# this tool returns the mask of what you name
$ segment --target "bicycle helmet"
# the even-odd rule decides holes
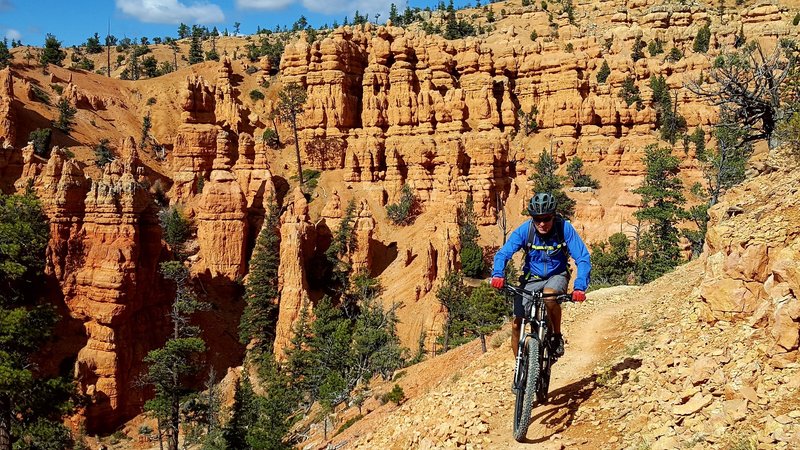
[[[534,216],[539,216],[549,214],[553,214],[556,212],[557,202],[555,198],[551,193],[545,192],[542,193],[538,193],[533,196],[530,201],[527,210],[529,215]]]

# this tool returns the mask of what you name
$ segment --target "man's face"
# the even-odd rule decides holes
[[[542,235],[545,235],[549,233],[553,226],[554,218],[554,214],[547,214],[549,215],[533,216],[532,219],[538,233]]]

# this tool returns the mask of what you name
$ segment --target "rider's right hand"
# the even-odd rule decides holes
[[[491,286],[497,289],[499,289],[503,288],[504,284],[504,278],[502,277],[492,277],[491,282]]]

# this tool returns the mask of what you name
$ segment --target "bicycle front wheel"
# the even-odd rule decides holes
[[[540,363],[540,345],[537,339],[531,339],[526,340],[523,356],[522,366],[525,373],[525,379],[521,380],[520,388],[517,392],[515,406],[514,429],[514,437],[517,442],[522,442],[526,436],[534,403],[537,396],[537,384],[540,383],[541,370]]]

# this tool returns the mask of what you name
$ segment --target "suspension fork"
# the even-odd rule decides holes
[[[519,383],[521,366],[525,340],[527,336],[526,329],[527,321],[525,317],[523,317],[520,325],[520,329],[518,345],[518,349],[515,362],[514,377],[515,386]]]

